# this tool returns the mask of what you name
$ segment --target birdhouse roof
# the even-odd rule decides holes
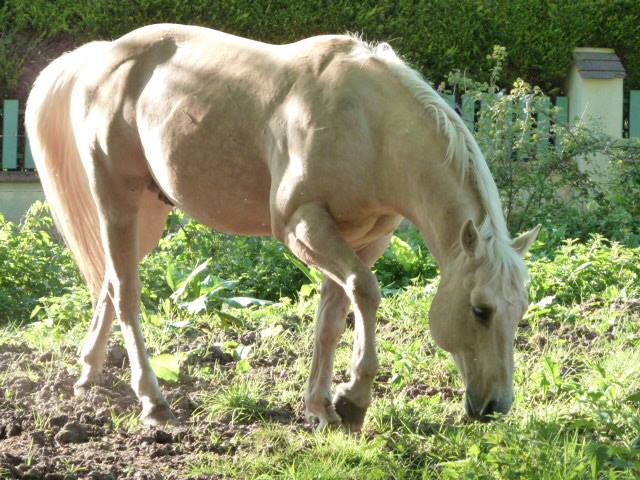
[[[598,51],[577,49],[573,54],[574,63],[581,77],[585,79],[605,79],[626,78],[626,73],[624,67],[619,58],[615,53],[606,51]]]

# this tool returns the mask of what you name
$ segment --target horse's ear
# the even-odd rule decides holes
[[[464,251],[470,258],[474,258],[476,255],[479,242],[479,235],[477,230],[472,219],[466,221],[461,230],[460,237],[460,243]]]
[[[523,258],[537,238],[538,235],[541,228],[541,224],[539,224],[533,228],[529,231],[523,234],[513,241],[512,244],[513,247]]]

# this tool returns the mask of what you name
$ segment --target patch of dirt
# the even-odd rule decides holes
[[[610,328],[606,331],[602,333],[594,330],[584,325],[578,325],[571,323],[562,324],[561,322],[548,320],[540,323],[539,332],[531,336],[521,334],[516,337],[516,349],[526,351],[536,351],[541,352],[550,344],[559,340],[564,340],[574,346],[588,347],[602,340],[610,341],[614,339],[615,335],[614,329]]]
[[[16,372],[0,383],[0,478],[64,480],[79,479],[105,480],[114,479],[154,480],[197,478],[188,476],[187,467],[198,454],[209,452],[232,455],[237,451],[238,436],[246,435],[259,426],[212,420],[192,415],[197,407],[198,394],[206,390],[208,385],[185,378],[180,384],[162,385],[163,391],[179,421],[178,426],[128,428],[129,422],[140,414],[140,406],[129,385],[122,378],[128,366],[122,346],[111,345],[105,369],[103,386],[93,386],[84,397],[74,397],[73,386],[77,373],[69,365],[76,361],[72,352],[59,356],[34,352],[24,345],[4,344],[0,346],[0,372]],[[286,407],[266,412],[266,418],[285,424],[305,425],[302,415]],[[200,362],[230,362],[229,358],[214,351]]]
[[[464,389],[456,389],[449,387],[436,387],[424,384],[416,384],[405,387],[403,391],[408,398],[414,398],[422,396],[439,396],[441,400],[446,401],[464,397]]]

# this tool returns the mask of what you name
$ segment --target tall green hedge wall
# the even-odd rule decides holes
[[[441,82],[451,70],[461,69],[480,81],[488,76],[487,55],[495,44],[506,46],[508,54],[503,80],[506,85],[519,76],[546,89],[561,88],[571,60],[572,49],[577,46],[613,47],[622,59],[628,73],[627,87],[640,88],[640,0],[383,0],[377,1],[307,0],[5,0],[0,5],[0,91],[5,97],[14,92],[19,82],[26,59],[43,44],[59,37],[78,44],[91,39],[111,39],[142,25],[159,22],[176,22],[202,25],[268,42],[290,42],[312,35],[325,33],[358,32],[367,40],[387,40],[432,81]]]

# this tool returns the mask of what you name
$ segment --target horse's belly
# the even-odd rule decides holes
[[[224,232],[251,235],[267,235],[271,234],[269,203],[269,189],[270,179],[268,170],[257,163],[243,166],[252,168],[246,171],[238,165],[236,169],[232,164],[218,160],[204,163],[199,166],[194,166],[174,175],[170,195],[174,193],[177,206],[190,216],[207,225]]]
[[[162,191],[174,204],[188,215],[211,227],[224,232],[251,235],[269,235],[271,231],[269,200],[270,174],[268,169],[261,159],[256,159],[239,147],[234,154],[225,148],[223,144],[210,140],[193,142],[198,148],[178,148],[148,159],[152,173]]]
[[[169,112],[156,113],[155,118],[165,118],[161,124],[155,123],[153,118],[143,117],[139,123],[142,140],[150,169],[159,186],[173,203],[195,219],[212,227],[225,232],[251,235],[266,235],[271,234],[269,200],[271,177],[265,158],[265,150],[260,123],[254,119],[248,121],[249,114],[233,110],[221,99],[197,102],[192,98],[177,98]],[[147,106],[147,112],[158,109],[158,104]]]

